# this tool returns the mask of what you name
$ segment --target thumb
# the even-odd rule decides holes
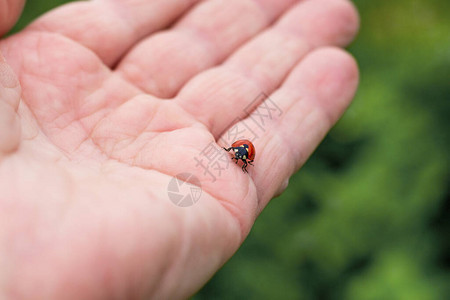
[[[20,142],[21,128],[19,117],[17,111],[20,102],[21,90],[19,81],[10,67],[5,61],[0,51],[0,159],[4,155],[16,150]]]
[[[16,22],[18,19],[24,6],[25,0],[0,0],[0,36],[1,36],[8,32]]]

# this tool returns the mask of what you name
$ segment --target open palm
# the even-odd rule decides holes
[[[58,299],[186,298],[199,289],[238,248],[248,233],[257,215],[269,201],[286,187],[288,179],[304,162],[345,109],[355,92],[358,74],[354,60],[341,49],[328,46],[344,46],[353,38],[358,26],[356,11],[344,0],[293,1],[257,0],[164,1],[160,0],[100,0],[68,4],[45,15],[21,32],[1,41],[0,49],[7,62],[0,62],[0,295],[11,298]],[[252,133],[256,151],[255,165],[246,174],[234,163],[213,176],[196,159],[209,147],[229,146],[230,129],[240,126],[247,129],[240,136]],[[191,207],[179,207],[169,200],[167,189],[172,177],[181,173],[190,173],[199,179],[203,191],[198,202]],[[4,18],[0,32],[5,32],[20,9],[21,1],[0,0],[0,7],[9,7],[9,21]],[[263,127],[248,116],[255,108],[276,105],[277,112],[263,120]],[[256,97],[263,93],[270,98]]]

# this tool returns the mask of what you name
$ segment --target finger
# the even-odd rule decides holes
[[[161,0],[150,1],[146,0],[98,0],[100,1],[78,2],[65,5],[48,13],[32,24],[30,28],[41,30],[60,33],[80,43],[95,52],[108,66],[112,66],[131,47],[142,38],[157,30],[166,27],[199,0],[175,0],[171,1]]]
[[[275,27],[265,32],[243,47],[221,67],[202,73],[189,83],[180,93],[176,100],[186,110],[207,126],[216,138],[238,117],[253,109],[259,103],[253,99],[262,92],[269,94],[279,86],[298,61],[314,48],[318,46],[329,45],[341,45],[352,40],[358,28],[358,19],[355,9],[348,1],[340,0],[304,1],[283,17]]]
[[[307,159],[328,131],[343,113],[353,97],[358,83],[358,73],[357,66],[353,58],[345,52],[337,48],[322,48],[311,53],[295,68],[281,88],[274,92],[267,101],[274,101],[282,113],[278,117],[266,118],[264,129],[256,124],[257,119],[250,117],[236,125],[241,126],[245,123],[250,129],[261,132],[261,138],[255,140],[256,156],[254,169],[250,171],[258,192],[259,205],[260,211],[273,196],[279,193],[286,187],[288,179]]]
[[[0,37],[4,34],[9,31],[16,22],[19,17],[22,10],[24,6],[25,0],[0,0]]]
[[[4,155],[13,151],[18,147],[20,139],[21,130],[20,121],[17,112],[20,100],[21,90],[20,85],[13,71],[5,61],[1,53],[0,54],[0,159]]]
[[[267,26],[296,0],[271,1],[265,0],[227,0],[214,0],[202,3],[188,14],[171,30],[149,37],[132,50],[121,62],[117,70],[123,76],[146,92],[159,97],[168,98],[174,96],[187,80],[201,71],[219,63],[240,45]]]

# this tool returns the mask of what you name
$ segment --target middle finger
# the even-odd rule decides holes
[[[202,3],[193,9],[170,30],[156,34],[144,40],[129,52],[117,68],[117,72],[144,91],[158,97],[167,98],[174,96],[188,79],[202,71],[221,62],[235,49],[267,26],[285,10],[297,0],[283,0],[279,1],[265,0],[210,0]]]

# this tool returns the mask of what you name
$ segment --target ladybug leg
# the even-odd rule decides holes
[[[227,148],[222,147],[225,151],[229,152],[232,148],[233,147]]]
[[[255,166],[253,164],[253,160],[249,161],[248,160],[248,164],[249,164],[253,166]]]
[[[235,157],[230,158],[233,160],[234,158],[236,161],[236,165],[238,161],[239,160]]]
[[[243,163],[242,169],[244,173],[248,173],[247,168],[246,170],[247,165],[247,161],[243,160],[244,164]]]

